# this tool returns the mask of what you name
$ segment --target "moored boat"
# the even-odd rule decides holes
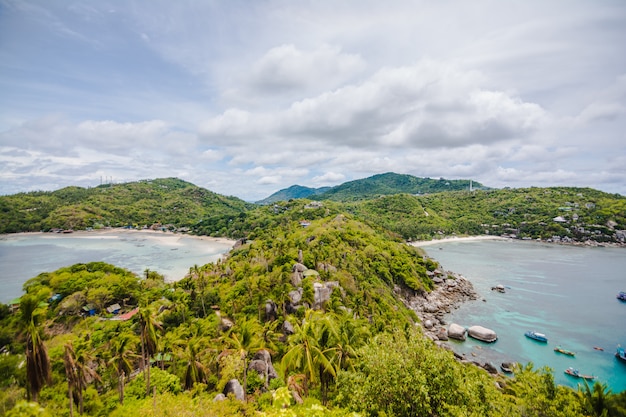
[[[545,334],[536,332],[534,331],[527,331],[525,334],[526,337],[536,340],[540,342],[547,342],[548,340]]]
[[[558,346],[554,348],[554,351],[560,353],[570,356],[575,356],[575,353],[571,351],[564,349],[559,346]]]
[[[618,299],[622,301],[626,301],[626,292],[621,291],[617,296],[617,300]]]
[[[589,375],[581,374],[578,369],[575,369],[571,367],[570,367],[564,371],[567,374],[574,377],[578,378],[591,380],[595,379],[595,376],[591,375]]]
[[[618,345],[617,350],[615,356],[619,359],[625,362],[626,362],[626,354],[625,349]]]

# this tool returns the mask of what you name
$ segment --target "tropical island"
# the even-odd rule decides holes
[[[551,371],[517,363],[512,378],[462,360],[433,341],[424,328],[423,301],[454,287],[449,305],[473,294],[461,276],[445,270],[408,241],[468,235],[486,235],[592,245],[624,245],[626,225],[626,198],[590,189],[566,187],[494,190],[468,181],[430,180],[385,174],[306,196],[254,204],[216,194],[177,179],[150,180],[85,189],[73,187],[53,192],[34,192],[0,197],[0,218],[4,233],[114,227],[153,228],[237,239],[237,244],[224,260],[190,268],[187,278],[168,284],[156,270],[140,276],[113,265],[99,262],[73,265],[38,275],[26,282],[20,302],[0,307],[0,373],[2,415],[83,415],[306,416],[626,416],[626,392],[613,393],[599,381],[576,390],[556,385]]]

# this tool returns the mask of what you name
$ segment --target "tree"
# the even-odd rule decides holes
[[[51,369],[50,360],[42,336],[42,330],[39,324],[40,319],[45,315],[46,306],[40,306],[39,298],[31,294],[26,294],[20,299],[21,322],[26,331],[26,362],[28,397],[29,401],[38,401],[38,395],[44,385],[51,383]]]
[[[124,384],[126,376],[130,375],[133,369],[133,359],[137,357],[135,350],[135,346],[137,342],[136,336],[125,332],[120,334],[110,342],[110,349],[112,356],[108,363],[113,367],[118,379],[118,389],[120,404],[123,404],[124,398]]]
[[[144,308],[140,309],[139,315],[140,333],[142,356],[142,366],[146,375],[146,391],[147,395],[150,395],[150,359],[158,350],[158,342],[157,331],[162,329],[161,323],[157,320],[155,312],[145,306]]]
[[[244,398],[247,396],[247,379],[248,355],[253,351],[258,350],[263,347],[263,339],[258,336],[263,334],[263,329],[255,319],[248,319],[240,321],[230,330],[225,339],[225,343],[230,347],[238,351],[243,364],[243,382]]]
[[[90,367],[89,363],[93,358],[85,347],[80,345],[76,351],[72,343],[68,342],[64,347],[64,362],[68,387],[68,392],[70,404],[70,416],[72,412],[74,397],[75,393],[78,398],[79,410],[79,414],[83,414],[84,408],[84,392],[87,388],[88,380],[100,380],[100,377],[95,370]]]
[[[335,348],[320,346],[320,340],[328,339],[331,329],[330,324],[321,312],[312,310],[307,310],[301,325],[294,324],[295,333],[290,336],[288,341],[289,347],[282,360],[285,372],[284,376],[286,380],[290,371],[302,372],[306,378],[306,382],[315,383],[326,371],[334,377],[335,373],[330,357]]]
[[[593,388],[590,388],[586,380],[584,380],[584,386],[579,385],[578,393],[578,397],[582,407],[587,414],[594,417],[608,417],[609,415],[608,403],[612,393],[606,384],[596,381],[593,386]]]

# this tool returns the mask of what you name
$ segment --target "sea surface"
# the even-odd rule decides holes
[[[216,240],[185,235],[160,232],[121,230],[114,229],[106,231],[78,232],[67,234],[45,233],[32,233],[0,235],[0,302],[6,303],[22,295],[23,283],[43,272],[51,272],[63,267],[79,263],[101,261],[125,268],[140,275],[147,269],[160,273],[169,281],[178,280],[184,277],[194,265],[203,265],[218,259],[232,248],[234,242],[223,239]]]
[[[465,327],[481,325],[497,332],[498,340],[492,345],[468,338],[465,342],[449,342],[455,351],[466,354],[468,359],[492,363],[498,367],[504,361],[532,362],[535,368],[547,366],[553,370],[556,383],[576,388],[583,381],[565,374],[564,370],[571,366],[583,373],[597,376],[596,380],[607,384],[615,392],[626,390],[626,365],[614,356],[618,343],[626,347],[626,303],[615,299],[619,291],[626,291],[626,248],[592,247],[569,246],[517,240],[484,240],[463,242],[447,242],[422,248],[446,269],[461,274],[470,280],[481,297],[477,300],[465,303],[446,317],[447,323],[455,322]],[[548,344],[534,341],[524,336],[527,330],[535,330],[548,336]],[[576,353],[574,358],[553,351],[557,345]],[[490,290],[498,284],[505,285],[505,294]],[[593,347],[604,348],[603,352]]]

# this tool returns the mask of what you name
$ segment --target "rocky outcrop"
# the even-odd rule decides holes
[[[451,323],[448,328],[447,335],[450,338],[463,341],[466,340],[466,329],[462,326],[455,323]]]
[[[232,379],[227,382],[223,392],[224,395],[227,396],[231,394],[238,400],[242,401],[245,400],[243,387],[237,379]]]
[[[416,292],[396,287],[394,291],[404,304],[415,312],[422,323],[429,321],[433,326],[429,328],[423,327],[427,336],[434,340],[441,340],[441,328],[446,332],[446,339],[448,335],[444,316],[459,306],[466,301],[478,299],[478,295],[475,291],[471,282],[461,275],[450,272],[436,270],[432,273],[431,278],[435,284],[435,288],[430,292]]]
[[[321,309],[326,302],[330,300],[330,297],[334,288],[340,288],[338,281],[329,281],[327,282],[316,282],[313,284],[314,290],[314,302],[313,309]]]
[[[497,341],[497,334],[493,330],[486,328],[482,326],[471,326],[468,330],[468,335],[473,338],[482,341],[491,343]]]
[[[264,382],[265,389],[269,389],[269,382],[273,379],[277,378],[278,374],[273,366],[270,353],[266,350],[262,349],[257,352],[250,363],[248,369],[256,371]]]
[[[277,315],[277,306],[273,300],[269,299],[266,301],[265,308],[265,317],[266,321],[272,321],[276,319]]]

